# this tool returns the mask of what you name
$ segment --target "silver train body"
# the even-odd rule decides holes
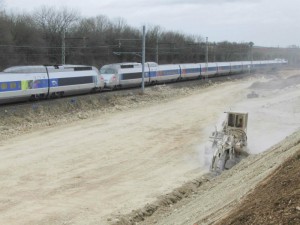
[[[21,66],[11,67],[0,73],[0,104],[3,103],[33,99],[38,99],[51,98],[69,95],[99,91],[105,87],[111,89],[141,85],[142,81],[142,65],[139,63],[120,63],[118,64],[112,64],[103,66],[99,72],[96,68],[91,66],[77,65],[43,66]],[[146,84],[164,83],[186,79],[192,79],[219,76],[237,73],[250,72],[256,70],[275,68],[287,64],[287,61],[280,59],[264,61],[223,62],[209,63],[177,64],[161,65],[151,62],[145,63],[145,75],[144,80]]]
[[[280,59],[274,59],[276,60],[254,61],[224,62],[204,63],[182,64],[159,65],[152,62],[145,63],[144,72],[144,82],[147,84],[163,83],[185,79],[191,79],[202,78],[226,75],[238,73],[251,72],[257,70],[275,68],[287,64],[287,61]],[[103,65],[100,70],[101,75],[104,77],[105,86],[103,87],[110,89],[114,89],[123,87],[136,86],[142,83],[142,63],[118,63],[116,64]]]
[[[104,79],[95,67],[79,65],[62,65],[60,66],[18,66],[9,68],[0,73],[0,103],[6,103],[16,101],[20,101],[28,99],[36,99],[51,98],[59,96],[79,94],[80,93],[87,93],[94,91],[101,90],[104,86]]]

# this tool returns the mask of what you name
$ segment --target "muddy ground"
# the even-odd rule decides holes
[[[0,163],[0,224],[194,224],[212,224],[224,217],[249,193],[262,181],[271,174],[288,158],[295,154],[299,133],[284,139],[300,128],[300,72],[296,70],[276,71],[261,74],[237,76],[220,80],[186,82],[180,84],[164,85],[147,88],[145,94],[141,95],[138,89],[58,99],[50,101],[1,106],[0,111]],[[228,110],[240,110],[249,112],[249,151],[252,155],[231,170],[219,176],[208,173],[210,154],[207,150],[207,140],[210,133],[221,118],[220,114]],[[246,98],[253,91],[259,95],[255,98]]]

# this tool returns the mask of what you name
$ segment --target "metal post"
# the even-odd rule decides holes
[[[206,73],[208,73],[208,37],[206,37]],[[206,81],[208,79],[208,75],[207,74]]]
[[[251,45],[251,72],[253,69],[253,45]]]
[[[251,65],[253,62],[253,45],[251,45]]]
[[[157,33],[156,44],[156,62],[158,65],[158,59],[159,55],[158,50],[158,35]]]
[[[253,67],[253,47],[254,43],[252,42],[249,43],[250,49],[250,56],[251,64],[250,71],[252,71]]]
[[[208,64],[208,37],[206,37],[206,64]]]
[[[142,47],[142,93],[144,93],[145,86],[144,81],[145,67],[144,69],[145,65],[145,26],[143,26],[143,32]]]
[[[62,34],[62,59],[61,62],[62,60],[62,65],[66,64],[65,63],[65,29],[63,29]]]

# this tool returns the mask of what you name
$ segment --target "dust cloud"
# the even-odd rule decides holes
[[[207,142],[199,144],[197,147],[197,158],[199,164],[203,170],[209,171],[213,151],[211,147],[212,143],[209,141],[209,137],[215,129],[221,130],[223,121],[226,119],[225,111],[248,112],[248,127],[247,132],[248,142],[247,151],[251,154],[258,154],[263,152],[275,144],[281,141],[292,133],[299,129],[300,125],[300,77],[297,75],[290,75],[285,70],[285,74],[279,74],[270,78],[266,76],[253,83],[241,93],[242,97],[239,101],[229,106],[219,113],[221,114],[214,124],[211,124],[202,130],[203,134],[207,137]],[[249,97],[252,93],[255,97]]]
[[[278,78],[270,80],[265,80],[262,82],[257,82],[249,87],[249,93],[253,91],[259,96],[256,98],[247,98],[233,106],[234,110],[239,110],[249,112],[248,125],[248,151],[252,154],[257,154],[262,152],[279,142],[299,128],[300,122],[300,80],[298,75],[286,78]]]

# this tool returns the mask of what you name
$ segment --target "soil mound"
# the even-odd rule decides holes
[[[273,173],[257,186],[255,190],[250,194],[237,206],[235,210],[224,219],[217,223],[217,225],[226,224],[230,225],[239,224],[300,224],[300,178],[299,174],[300,162],[300,146],[298,152],[289,159],[283,164]]]

